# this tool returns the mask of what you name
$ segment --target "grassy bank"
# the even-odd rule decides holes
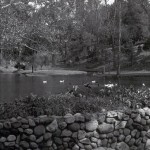
[[[78,90],[77,92],[79,93],[70,93],[55,95],[51,95],[49,98],[39,97],[35,95],[31,95],[20,100],[17,100],[11,103],[1,104],[0,107],[0,119],[4,119],[14,117],[20,116],[25,117],[29,116],[50,115],[56,115],[61,116],[66,114],[69,113],[75,114],[76,113],[92,113],[101,112],[109,110],[116,110],[133,109],[141,107],[150,106],[149,100],[150,98],[150,89],[144,86],[140,89],[134,89],[134,87],[124,88],[126,87],[121,87],[107,88],[107,87],[99,89],[97,93],[88,93],[88,97],[87,95],[81,95]]]

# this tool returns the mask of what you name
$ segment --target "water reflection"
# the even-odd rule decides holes
[[[60,76],[43,76],[27,77],[23,75],[13,74],[0,74],[0,102],[8,102],[12,101],[16,98],[19,98],[24,97],[32,93],[36,94],[40,96],[47,96],[51,94],[55,94],[62,93],[66,92],[66,90],[74,85],[82,85],[89,82],[91,83],[91,81],[96,81],[101,85],[107,84],[111,82],[113,84],[118,83],[122,85],[128,86],[133,85],[137,87],[141,87],[144,82],[146,86],[150,87],[150,78],[148,77],[120,77],[119,79],[116,77],[98,77],[90,75],[80,75]],[[43,84],[43,81],[47,81],[47,84]],[[60,83],[60,81],[63,81],[64,79],[64,83]]]

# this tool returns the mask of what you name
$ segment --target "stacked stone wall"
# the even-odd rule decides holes
[[[30,117],[24,118],[20,117],[16,118],[12,118],[8,120],[0,121],[0,150],[150,150],[150,108],[145,108],[131,111],[129,110],[124,112],[120,111],[110,111],[105,113],[89,114],[81,115],[83,114],[78,113],[74,115],[68,114],[62,117],[58,117],[54,116],[52,117],[44,116],[40,116],[36,118]]]

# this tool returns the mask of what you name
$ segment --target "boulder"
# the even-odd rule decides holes
[[[125,143],[123,142],[119,142],[121,143],[117,143],[116,148],[116,150],[130,150],[129,146]]]
[[[68,127],[68,129],[75,132],[79,130],[80,128],[80,127],[79,123],[72,123],[74,124],[70,124]]]
[[[146,149],[150,149],[150,139],[148,139],[146,143]]]
[[[98,129],[99,133],[104,134],[106,134],[114,131],[114,125],[112,124],[102,123],[102,124],[98,126]]]
[[[126,127],[127,121],[116,121],[115,124],[115,129],[122,129]]]
[[[83,130],[79,130],[77,135],[79,140],[85,138],[86,134],[87,133]]]
[[[116,111],[110,111],[108,112],[107,113],[107,117],[112,118],[119,116],[118,115]]]
[[[85,127],[87,131],[93,131],[97,129],[98,125],[98,121],[96,120],[92,120],[88,122],[86,122]]]
[[[76,122],[75,121],[75,117],[71,114],[66,114],[64,117],[66,123],[69,124]]]
[[[14,135],[10,135],[7,137],[7,141],[11,142],[16,140],[16,136]]]
[[[45,134],[45,127],[43,125],[39,125],[35,127],[34,130],[34,134],[38,136],[40,136],[44,134]]]
[[[69,130],[66,129],[62,131],[61,136],[64,137],[70,137],[72,134],[73,133]]]
[[[58,128],[57,120],[55,120],[57,119],[53,120],[53,122],[46,127],[46,130],[50,132],[55,132]]]
[[[28,122],[29,122],[29,126],[33,127],[37,126],[36,125],[33,119],[29,119]]]
[[[21,141],[20,144],[20,146],[26,149],[29,148],[29,143],[25,141]]]
[[[81,114],[80,113],[76,113],[74,116],[75,117],[75,121],[78,122],[84,122],[85,121],[85,117]]]

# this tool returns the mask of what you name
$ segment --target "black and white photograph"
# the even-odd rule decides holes
[[[0,0],[0,150],[150,150],[150,0]]]

